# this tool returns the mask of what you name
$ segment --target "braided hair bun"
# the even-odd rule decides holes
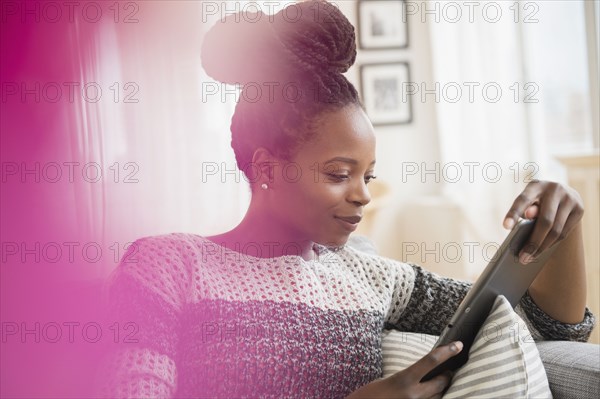
[[[274,15],[268,15],[261,12],[233,14],[219,22],[207,32],[202,49],[202,63],[207,74],[217,81],[229,84],[241,84],[243,88],[233,116],[231,126],[232,138],[231,142],[239,168],[246,173],[246,166],[251,163],[254,151],[259,147],[267,148],[281,158],[290,159],[298,147],[312,138],[317,131],[315,127],[320,116],[351,104],[361,106],[356,89],[343,75],[354,63],[356,56],[355,33],[352,25],[336,6],[321,0],[314,0],[292,4]],[[267,95],[262,88],[268,84],[275,89]],[[287,90],[293,85],[298,95],[290,95]],[[251,99],[253,91],[260,94]]]
[[[252,82],[262,82],[285,76],[306,75],[325,75],[346,72],[355,62],[356,54],[355,33],[352,25],[336,6],[325,1],[314,0],[290,5],[273,16],[261,13],[240,13],[227,16],[224,20],[218,22],[207,32],[202,49],[202,62],[207,74],[216,80],[231,84],[238,83],[243,85]]]

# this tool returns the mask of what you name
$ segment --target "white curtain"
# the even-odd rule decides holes
[[[515,197],[525,185],[529,172],[534,171],[538,164],[531,156],[531,144],[528,131],[527,107],[532,104],[524,103],[526,93],[534,91],[527,81],[524,72],[519,24],[514,23],[510,8],[513,2],[491,2],[500,7],[504,16],[498,22],[490,23],[476,12],[471,22],[464,12],[460,21],[453,24],[452,18],[442,18],[436,23],[431,23],[432,55],[434,79],[439,85],[440,100],[436,103],[441,154],[441,173],[443,184],[443,194],[461,206],[465,228],[465,242],[498,243],[506,233],[502,227],[503,218]],[[487,2],[479,4],[479,12]],[[433,9],[433,3],[444,3],[435,1],[428,4]],[[490,11],[490,18],[495,15]],[[534,177],[539,178],[539,171]]]
[[[583,149],[591,143],[590,114],[589,103],[583,100],[588,94],[585,43],[583,28],[583,3],[566,1],[518,2],[478,1],[470,19],[466,2],[458,2],[463,16],[456,21],[456,14],[444,2],[430,1],[426,6],[431,10],[440,8],[440,20],[429,24],[431,29],[434,79],[440,84],[440,99],[436,106],[438,116],[441,156],[441,165],[447,167],[442,193],[461,205],[467,241],[500,243],[506,233],[501,224],[514,199],[530,179],[566,181],[566,176],[552,156],[565,147]],[[457,101],[457,87],[462,89],[462,97]],[[456,179],[456,170],[462,171],[462,178]],[[466,176],[472,170],[472,176]]]
[[[201,3],[197,2],[145,2],[139,23],[130,25],[106,23],[99,27],[94,40],[87,46],[80,47],[79,59],[82,81],[97,82],[103,89],[103,98],[97,102],[82,102],[73,108],[72,149],[81,163],[95,162],[101,165],[104,175],[100,183],[84,191],[75,190],[82,197],[76,202],[81,208],[77,218],[92,219],[90,235],[106,249],[116,244],[123,250],[127,243],[143,236],[176,232],[188,232],[207,235],[225,231],[240,221],[247,207],[250,195],[249,186],[240,174],[222,173],[236,168],[233,151],[230,146],[231,135],[229,127],[235,104],[235,97],[207,96],[203,94],[204,83],[215,83],[203,73],[200,52],[203,34],[219,15],[203,19]],[[215,174],[204,173],[215,165],[219,168]]]

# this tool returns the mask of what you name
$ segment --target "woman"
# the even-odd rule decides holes
[[[367,185],[375,176],[375,134],[353,86],[342,74],[353,64],[356,55],[354,28],[338,9],[323,1],[297,3],[293,21],[284,10],[276,15],[231,16],[208,31],[202,50],[203,68],[216,80],[244,85],[231,125],[232,143],[238,166],[247,176],[252,190],[251,204],[242,222],[229,232],[210,237],[179,233],[138,239],[110,280],[111,309],[119,319],[136,322],[135,342],[123,344],[104,368],[112,373],[106,381],[109,396],[146,397],[348,397],[439,397],[451,379],[445,374],[423,383],[419,382],[426,373],[461,350],[461,342],[438,348],[409,368],[386,379],[381,378],[381,333],[385,322],[400,330],[439,334],[469,288],[470,284],[440,277],[415,266],[361,252],[344,245],[357,226],[370,197]],[[585,277],[580,224],[582,209],[580,197],[570,188],[548,181],[529,184],[508,211],[504,225],[509,229],[519,216],[538,219],[531,241],[532,254],[522,254],[524,263],[551,245],[560,246],[521,301],[521,306],[538,339],[586,340],[595,320],[585,305]]]

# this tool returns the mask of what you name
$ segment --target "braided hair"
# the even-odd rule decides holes
[[[316,124],[320,116],[352,104],[362,107],[356,90],[343,74],[352,66],[356,58],[355,30],[351,23],[333,4],[320,0],[312,0],[291,5],[274,15],[255,13],[240,18],[239,13],[231,15],[219,22],[207,32],[202,49],[202,64],[208,75],[219,82],[241,85],[242,89],[231,123],[232,138],[231,143],[238,167],[245,172],[257,147],[265,147],[283,159],[290,160],[297,148],[314,136]]]

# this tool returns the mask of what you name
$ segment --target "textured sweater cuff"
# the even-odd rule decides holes
[[[586,306],[583,320],[575,324],[564,323],[554,319],[541,309],[538,306],[533,300],[527,291],[520,301],[521,308],[535,329],[540,334],[542,339],[547,340],[561,340],[586,342],[589,338],[595,323],[595,317]]]

